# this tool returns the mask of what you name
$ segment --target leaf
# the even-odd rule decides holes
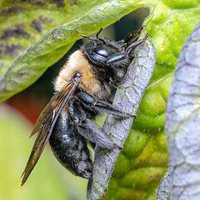
[[[87,35],[98,31],[100,28],[110,24],[119,19],[124,15],[136,9],[139,5],[135,3],[135,1],[130,2],[118,1],[88,1],[83,2],[79,1],[74,5],[70,6],[68,1],[65,2],[65,7],[61,8],[53,5],[48,1],[44,5],[18,2],[19,3],[2,11],[0,15],[1,19],[0,29],[1,28],[0,40],[1,56],[0,63],[1,67],[0,74],[0,101],[3,101],[24,89],[37,80],[42,73],[50,66],[62,57],[77,39],[81,38],[81,34]],[[40,23],[43,28],[40,32],[38,29]],[[13,63],[13,58],[19,55],[18,57]],[[26,20],[22,24],[22,18],[26,18]],[[19,54],[25,49],[27,49],[20,56]],[[32,26],[34,21],[36,21],[36,25]]]
[[[197,26],[183,46],[176,69],[175,74],[167,107],[166,126],[165,125],[168,142],[170,159],[170,164],[169,168],[170,176],[170,199],[175,199],[179,200],[184,199],[189,199],[196,200],[200,199],[200,194],[199,192],[200,188],[199,184],[200,178],[199,165],[200,161],[199,157],[200,149],[199,150],[200,142],[200,103],[200,95],[199,91],[200,87],[200,21]]]

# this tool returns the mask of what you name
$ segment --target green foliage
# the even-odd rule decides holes
[[[152,41],[156,48],[157,55],[156,68],[150,84],[141,103],[138,114],[124,149],[118,160],[113,176],[110,182],[109,188],[106,199],[155,199],[155,190],[167,166],[167,150],[163,130],[165,119],[165,110],[174,68],[182,45],[184,41],[190,33],[198,21],[200,14],[200,0],[195,0],[187,1],[181,0],[177,1],[163,0],[145,0],[141,1],[137,0],[128,1],[120,0],[104,1],[79,0],[75,1],[64,1],[65,7],[46,1],[43,5],[39,5],[31,3],[23,3],[20,1],[14,5],[4,0],[1,6],[0,23],[0,85],[0,100],[2,101],[19,92],[30,85],[41,76],[42,73],[51,65],[61,58],[77,39],[81,38],[81,34],[88,35],[97,31],[100,27],[104,27],[111,24],[130,12],[140,7],[146,7],[150,9],[150,15],[145,22],[147,32],[151,34]],[[4,34],[6,30],[14,30],[20,25],[22,30],[20,35],[5,38]],[[43,29],[40,32],[36,22],[33,26],[33,20],[39,20]],[[12,53],[6,50],[8,46],[15,47]],[[19,57],[14,61],[17,56]]]
[[[71,5],[65,1],[65,8],[53,6],[50,2],[43,5],[40,5],[28,3],[23,3],[19,1],[19,6],[17,3],[13,6],[4,10],[0,16],[1,21],[0,26],[1,34],[0,39],[1,43],[0,48],[1,48],[0,61],[1,66],[0,71],[0,102],[19,92],[27,87],[37,80],[46,69],[61,58],[77,39],[81,38],[81,33],[86,35],[97,32],[102,27],[104,27],[114,22],[124,15],[132,11],[139,6],[133,2],[113,1],[79,1],[75,4]],[[42,27],[41,31],[37,30],[40,24]],[[37,23],[33,26],[33,22]],[[16,55],[18,57],[15,61]],[[23,52],[27,48],[27,50]]]

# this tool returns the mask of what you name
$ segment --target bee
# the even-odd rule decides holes
[[[112,114],[115,118],[120,118],[135,117],[131,114],[122,112],[118,107],[112,105],[110,100],[112,88],[117,87],[123,79],[126,73],[127,69],[134,57],[133,52],[136,46],[142,43],[146,38],[139,40],[141,29],[137,32],[130,33],[123,39],[119,41],[114,41],[100,38],[99,35],[102,29],[100,29],[95,38],[84,36],[88,41],[86,44],[72,54],[64,65],[54,83],[55,94],[43,110],[38,119],[30,136],[38,133],[29,158],[22,176],[22,185],[24,184],[37,163],[46,145],[49,141],[52,150],[58,161],[66,168],[76,175],[88,179],[92,178],[92,171],[93,165],[88,146],[88,142],[102,148],[111,150],[117,146],[111,139],[107,133],[94,122],[94,118],[97,114],[104,113]]]

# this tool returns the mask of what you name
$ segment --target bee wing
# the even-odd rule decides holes
[[[32,151],[29,158],[24,171],[22,174],[22,179],[21,186],[25,183],[29,176],[39,159],[52,133],[54,127],[61,112],[68,101],[73,94],[77,87],[79,83],[79,81],[73,81],[68,84],[67,84],[63,90],[55,95],[47,105],[44,109],[43,111],[40,115],[31,134],[31,136],[36,133],[38,133],[37,137],[33,146]]]

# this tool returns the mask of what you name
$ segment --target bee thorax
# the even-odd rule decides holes
[[[79,72],[82,76],[81,81],[79,87],[85,91],[86,91],[92,95],[96,96],[102,99],[107,98],[110,94],[109,88],[105,88],[105,85],[101,83],[101,82],[98,78],[93,72],[92,67],[88,60],[83,54],[81,50],[77,50],[70,56],[67,62],[64,66],[59,73],[59,74],[55,81],[54,86],[55,91],[62,91],[62,90],[66,84],[70,82],[74,76],[75,73]]]

